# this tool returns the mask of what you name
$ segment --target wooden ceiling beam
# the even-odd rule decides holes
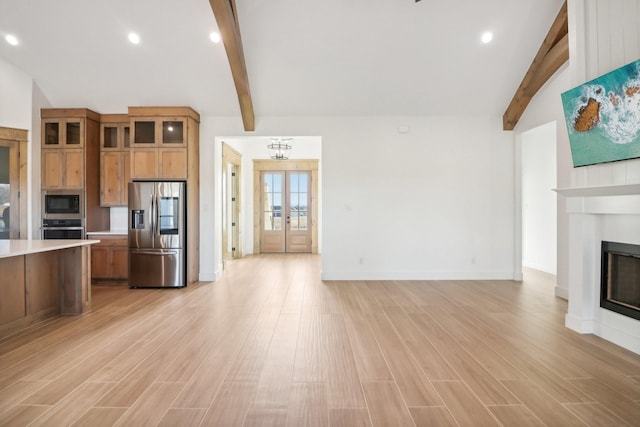
[[[255,131],[255,120],[251,96],[248,75],[244,55],[236,9],[234,0],[210,0],[210,4],[216,20],[225,47],[238,97],[239,101],[242,118],[245,131]]]
[[[567,2],[565,0],[559,12],[521,83],[503,116],[503,130],[513,130],[533,97],[537,92],[558,69],[569,59]]]

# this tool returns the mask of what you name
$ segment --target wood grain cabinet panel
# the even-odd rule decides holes
[[[43,189],[59,189],[63,187],[63,155],[61,150],[43,150],[42,155],[42,181],[41,185]]]
[[[126,236],[102,235],[95,234],[90,237],[101,241],[100,243],[92,245],[91,250],[91,279],[124,280],[128,279],[129,266],[128,263],[128,241]]]
[[[0,288],[0,324],[7,323],[25,316],[26,312],[24,270],[24,257],[17,257],[15,258],[4,258],[0,259],[0,269],[3,273],[3,282]]]
[[[184,149],[159,149],[159,158],[160,176],[167,179],[187,179],[187,151]]]
[[[70,189],[84,189],[84,177],[85,173],[84,166],[84,150],[80,149],[65,149],[63,152],[63,188]]]
[[[131,153],[131,179],[155,179],[160,178],[158,167],[158,149],[133,149]]]
[[[100,154],[100,205],[104,207],[127,206],[128,202],[128,183],[130,179],[130,130],[128,116],[123,114],[101,115]]]

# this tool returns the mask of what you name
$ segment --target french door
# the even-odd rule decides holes
[[[260,220],[261,228],[261,252],[312,252],[311,213],[311,171],[261,171],[261,216]]]

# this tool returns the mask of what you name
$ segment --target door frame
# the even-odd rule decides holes
[[[318,254],[318,184],[319,174],[318,172],[319,160],[315,159],[279,160],[270,160],[254,159],[254,172],[253,195],[254,216],[253,220],[254,226],[254,244],[253,253],[257,254],[260,253],[261,243],[261,230],[260,215],[262,207],[261,201],[262,191],[260,183],[261,179],[260,175],[262,171],[285,171],[290,170],[311,171],[311,211],[312,219],[311,230],[312,246],[311,253]]]
[[[28,143],[28,130],[5,127],[0,127],[0,146],[8,147],[10,151],[10,165],[11,203],[12,209],[11,216],[14,218],[19,218],[19,221],[11,221],[11,239],[27,238],[27,187]]]
[[[222,142],[222,166],[223,176],[222,219],[222,257],[223,261],[232,259],[243,258],[242,248],[240,212],[241,210],[241,181],[242,171],[241,167],[242,155],[228,144]],[[231,163],[236,169],[237,188],[236,201],[236,207],[238,218],[236,218],[237,245],[235,255],[231,258],[227,258],[228,249],[227,244],[227,235],[228,231],[226,225],[227,208],[226,191],[225,187],[228,180],[226,164]]]

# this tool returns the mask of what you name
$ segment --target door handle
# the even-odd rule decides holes
[[[161,251],[163,252],[158,251],[154,252],[150,251],[133,251],[132,254],[139,255],[143,255],[162,256],[173,255],[177,255],[177,251]]]

